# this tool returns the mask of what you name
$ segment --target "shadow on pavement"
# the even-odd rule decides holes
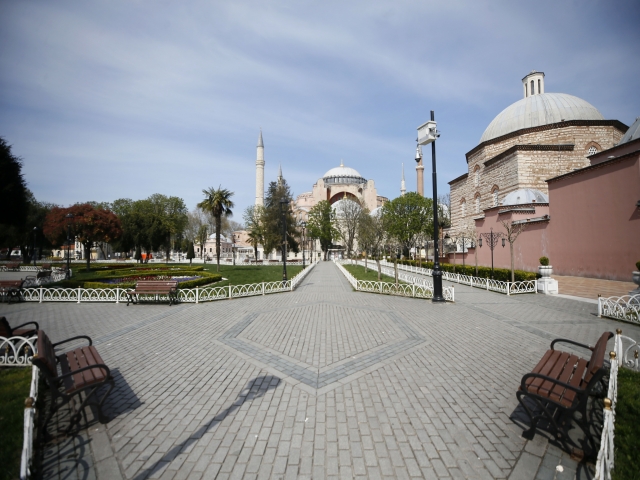
[[[170,449],[166,454],[153,465],[136,475],[135,480],[141,480],[150,476],[168,464],[184,449],[200,439],[203,435],[223,421],[226,417],[242,406],[246,402],[252,401],[263,396],[270,390],[277,388],[280,383],[280,378],[269,375],[267,376],[261,376],[251,380],[239,395],[234,403],[203,425],[186,440]]]

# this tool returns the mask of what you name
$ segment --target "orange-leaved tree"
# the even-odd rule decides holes
[[[44,235],[54,244],[60,245],[66,240],[68,224],[70,226],[71,238],[76,238],[83,246],[85,253],[87,270],[90,270],[90,251],[96,242],[110,242],[120,237],[122,231],[119,218],[108,209],[98,208],[88,203],[83,204],[77,204],[67,208],[53,207],[47,216],[43,228]],[[66,216],[72,214],[72,219]]]

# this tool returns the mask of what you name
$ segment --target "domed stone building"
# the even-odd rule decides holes
[[[517,190],[528,189],[537,190],[546,196],[548,192],[547,180],[590,165],[589,157],[618,144],[628,127],[617,120],[606,120],[595,107],[583,99],[567,94],[545,92],[544,73],[533,71],[522,79],[524,98],[510,105],[497,115],[484,131],[479,144],[466,154],[468,172],[449,182],[450,187],[452,228],[455,229],[483,217],[485,209],[501,205],[506,195]]]

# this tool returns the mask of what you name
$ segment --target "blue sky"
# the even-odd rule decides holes
[[[118,198],[145,198],[154,192],[182,197],[190,209],[203,198],[202,189],[221,185],[235,192],[236,221],[255,196],[255,148],[260,127],[265,139],[266,181],[275,180],[279,163],[295,194],[310,190],[315,181],[341,161],[375,181],[379,194],[392,198],[399,194],[401,165],[404,161],[408,190],[416,190],[414,163],[416,129],[434,109],[442,136],[437,143],[439,194],[448,192],[448,181],[466,172],[465,153],[476,146],[486,126],[501,110],[522,97],[521,78],[534,69],[544,71],[546,91],[573,94],[595,105],[607,119],[618,119],[629,126],[640,113],[640,28],[640,4],[637,0],[621,1],[331,1],[72,1],[23,1],[0,1],[0,134],[24,161],[23,173],[37,199],[64,205],[85,201],[112,201]],[[425,191],[431,193],[430,154],[425,171]]]

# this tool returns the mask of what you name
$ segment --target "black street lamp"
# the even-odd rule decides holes
[[[70,251],[71,239],[70,232],[71,224],[73,220],[74,216],[71,212],[66,215],[67,223],[67,267],[65,276],[66,280],[70,278]]]
[[[484,237],[488,243],[491,253],[491,279],[495,278],[494,277],[494,258],[493,253],[495,246],[497,246],[499,239],[502,238],[502,247],[504,248],[506,243],[506,239],[502,233],[494,233],[492,228],[490,228],[490,233],[481,233],[478,242],[479,247],[482,247],[482,238]]]
[[[287,282],[286,259],[286,245],[287,241],[286,228],[286,213],[285,206],[289,203],[285,197],[280,200],[280,208],[282,216],[282,232],[283,236],[282,245],[282,251],[283,273],[283,283]]]
[[[439,135],[437,131],[436,126],[434,111],[430,111],[431,120],[418,127],[418,145],[426,145],[431,143],[432,147],[432,173],[433,195],[433,215],[434,237],[434,263],[433,274],[434,288],[432,302],[437,303],[446,302],[443,295],[442,278],[442,272],[439,261],[439,250],[438,239],[439,235],[437,191],[436,151],[435,142]]]
[[[34,227],[33,231],[34,235],[33,246],[33,263],[35,268],[36,266],[36,261],[37,257],[36,250],[36,240],[38,227]]]
[[[305,267],[305,233],[306,225],[307,225],[306,221],[302,221],[300,224],[302,228],[302,254],[303,266],[303,270]]]

